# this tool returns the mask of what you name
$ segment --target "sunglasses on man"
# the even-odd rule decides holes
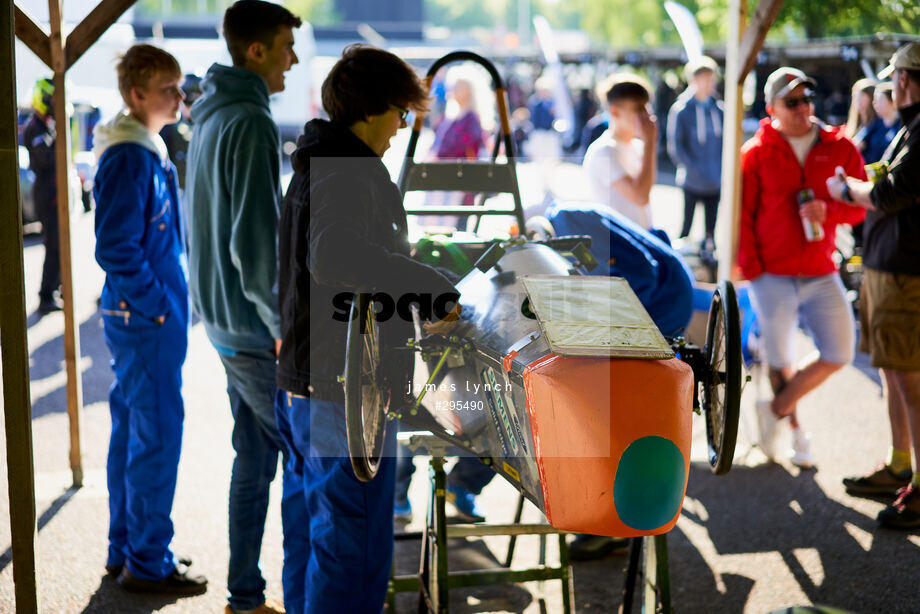
[[[403,108],[396,105],[390,104],[391,108],[397,111],[401,120],[406,122],[409,113],[409,109]]]
[[[809,105],[813,103],[815,98],[813,92],[808,91],[804,95],[797,97],[790,97],[783,99],[783,103],[786,108],[792,110],[797,108],[802,105]]]

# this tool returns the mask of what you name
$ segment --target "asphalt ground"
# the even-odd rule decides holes
[[[750,443],[754,437],[753,400],[766,389],[758,372],[745,390],[736,464],[726,477],[713,476],[706,465],[703,423],[694,423],[694,459],[681,518],[668,537],[673,604],[677,612],[765,612],[794,605],[822,603],[860,612],[920,612],[917,590],[920,546],[919,535],[877,529],[874,518],[884,503],[846,496],[840,478],[873,469],[890,445],[885,403],[877,376],[862,355],[799,404],[801,421],[812,434],[817,469],[804,471],[784,462],[770,465]],[[93,214],[80,214],[73,219],[76,314],[81,336],[84,405],[80,426],[85,477],[83,489],[69,490],[68,443],[61,313],[39,319],[35,312],[43,249],[36,237],[27,237],[25,252],[38,527],[38,579],[42,612],[173,613],[223,612],[227,558],[227,497],[232,454],[230,439],[231,423],[224,372],[200,325],[193,325],[184,373],[186,413],[183,449],[173,515],[176,552],[190,557],[212,583],[206,595],[183,599],[125,594],[105,573],[107,506],[104,468],[109,427],[106,393],[112,377],[96,304],[104,277],[93,260]],[[561,613],[561,593],[557,582],[452,591],[451,612]],[[615,613],[622,589],[625,557],[615,556],[599,561],[574,565],[575,608],[580,613]],[[519,168],[525,204],[540,202],[544,183],[562,198],[584,198],[584,180],[574,166],[544,170],[533,164]],[[280,482],[275,480],[261,561],[270,597],[281,599]],[[508,538],[495,537],[451,542],[451,569],[491,567],[504,558]],[[6,471],[0,477],[0,612],[14,612]],[[518,494],[500,478],[485,488],[481,500],[490,522],[511,522]],[[652,197],[656,222],[673,233],[680,225],[683,199],[676,188],[658,184]],[[419,457],[410,495],[416,514],[408,530],[421,529],[426,499],[425,458]],[[396,549],[397,573],[409,573],[418,568],[418,542],[399,542]],[[528,536],[519,540],[514,566],[531,566],[537,563],[538,539]],[[414,596],[401,595],[397,612],[415,612]],[[523,520],[537,522],[540,512],[528,505]],[[558,549],[550,538],[548,563],[558,561]],[[799,355],[806,356],[814,349],[803,335]],[[691,236],[700,238],[701,211]],[[5,468],[5,444],[0,449]]]

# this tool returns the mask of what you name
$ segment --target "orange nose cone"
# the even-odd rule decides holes
[[[676,524],[686,487],[690,460],[693,375],[690,367],[678,359],[660,360],[566,357],[551,355],[528,366],[523,375],[527,406],[547,519],[554,527],[584,533],[625,537],[666,533]]]

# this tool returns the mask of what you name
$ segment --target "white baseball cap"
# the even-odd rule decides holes
[[[774,100],[778,98],[783,98],[799,85],[805,84],[812,88],[816,87],[815,81],[800,70],[792,67],[784,66],[771,73],[767,79],[764,89],[765,99],[767,104],[773,104]]]
[[[901,46],[892,56],[887,67],[877,74],[880,80],[887,79],[895,69],[920,70],[920,42],[913,42]]]

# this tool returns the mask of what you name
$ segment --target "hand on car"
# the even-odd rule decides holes
[[[440,334],[445,335],[456,326],[462,312],[461,304],[457,303],[453,309],[440,321],[423,323],[421,328],[428,334]]]

